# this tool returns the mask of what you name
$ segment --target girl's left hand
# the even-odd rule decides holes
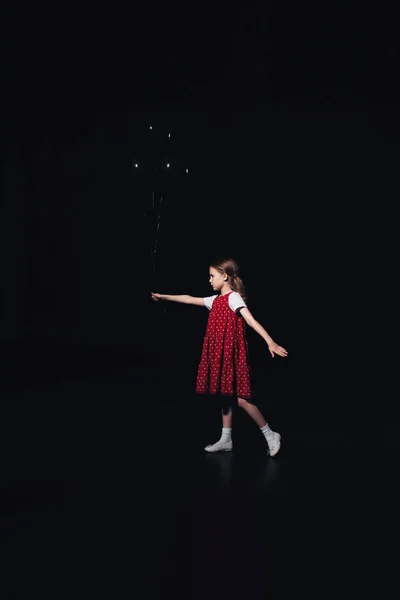
[[[288,356],[288,352],[283,347],[279,346],[276,342],[273,342],[268,345],[271,354],[273,358],[276,354],[283,357],[287,357]]]

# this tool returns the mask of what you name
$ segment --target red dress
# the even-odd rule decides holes
[[[200,394],[218,394],[229,396],[236,394],[240,397],[247,399],[251,399],[251,386],[249,358],[245,327],[245,323],[242,317],[231,309],[228,301],[230,293],[216,297],[210,311],[197,377],[196,392]]]

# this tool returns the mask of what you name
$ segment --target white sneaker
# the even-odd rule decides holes
[[[232,441],[225,443],[219,441],[214,444],[208,445],[204,448],[207,452],[232,451],[233,445]]]
[[[274,438],[271,442],[267,440],[269,450],[268,454],[272,457],[276,455],[279,451],[281,446],[281,436],[278,432],[274,432]]]

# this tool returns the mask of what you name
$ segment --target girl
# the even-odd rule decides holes
[[[273,358],[276,354],[283,357],[288,355],[287,351],[276,343],[261,325],[256,321],[247,307],[244,285],[238,274],[238,264],[232,259],[224,259],[212,263],[209,269],[209,282],[216,294],[205,298],[186,295],[171,295],[152,293],[152,299],[156,301],[165,300],[207,307],[210,311],[197,377],[196,392],[200,394],[220,394],[231,398],[235,393],[238,398],[238,403],[256,423],[264,434],[269,450],[269,456],[276,456],[282,443],[280,434],[271,430],[257,407],[252,402],[250,371],[246,333],[244,321],[258,333],[266,342]],[[213,444],[206,446],[205,450],[209,452],[228,451],[232,450],[232,407],[222,409],[222,434],[220,440]]]

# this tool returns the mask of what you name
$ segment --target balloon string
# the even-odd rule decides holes
[[[160,201],[160,207],[157,213],[157,222],[154,240],[150,249],[150,251],[152,262],[152,268],[153,272],[157,272],[157,254],[159,238],[160,227],[161,221],[161,207],[163,200],[163,196],[161,196]],[[155,209],[155,191],[152,191],[152,205]],[[165,317],[167,314],[167,310],[164,306],[163,310]],[[147,213],[145,213],[145,217],[148,217]]]

